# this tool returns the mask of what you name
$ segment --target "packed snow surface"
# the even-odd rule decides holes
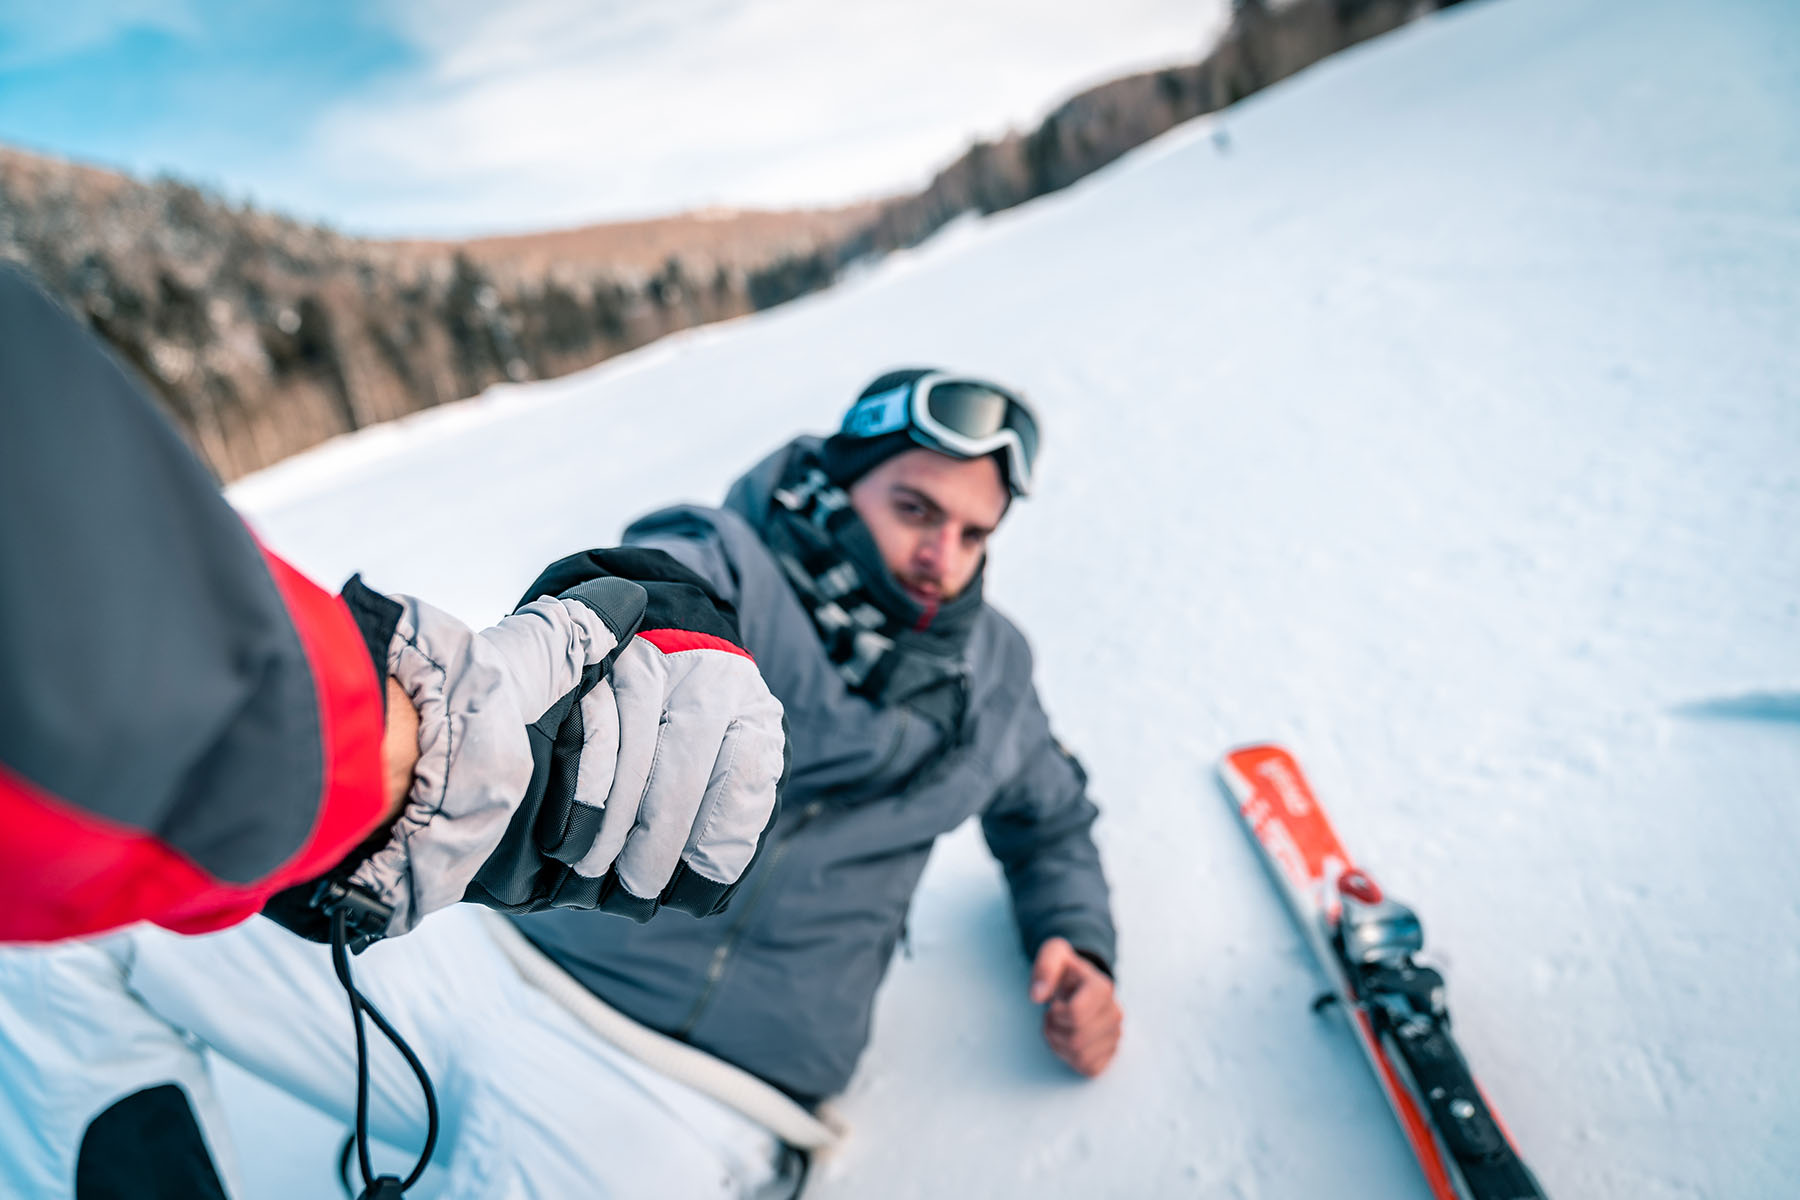
[[[339,442],[238,485],[233,496],[275,548],[332,582],[354,570],[485,623],[551,558],[614,538],[633,515],[672,500],[717,500],[734,473],[797,430],[827,428],[868,377],[894,364],[947,363],[1019,383],[1041,406],[1049,436],[1040,494],[1018,506],[994,544],[989,595],[1033,636],[1046,705],[1091,772],[1121,931],[1126,1043],[1108,1075],[1080,1082],[1043,1048],[998,873],[969,829],[938,847],[879,1007],[873,1044],[841,1108],[855,1129],[809,1197],[1424,1197],[1424,1187],[1341,1018],[1307,1011],[1319,980],[1212,777],[1223,749],[1271,737],[1292,746],[1364,864],[1422,911],[1472,1063],[1551,1195],[1568,1198],[1774,1197],[1800,1179],[1800,899],[1800,237],[1800,17],[1790,0],[1508,0],[1462,7],[1340,56],[1042,202],[955,230],[824,295],[656,346],[563,381],[520,387]],[[266,1196],[324,1194],[335,1128],[240,1078],[233,1081],[245,1166]]]

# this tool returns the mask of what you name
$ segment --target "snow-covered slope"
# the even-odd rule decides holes
[[[968,830],[942,844],[914,906],[911,953],[896,960],[864,1068],[841,1106],[856,1130],[811,1197],[1035,1196],[1420,1197],[1424,1190],[1352,1044],[1334,1018],[1309,1015],[1312,971],[1210,775],[1228,745],[1276,736],[1301,753],[1346,836],[1394,891],[1417,903],[1448,974],[1460,1032],[1492,1098],[1553,1195],[1585,1198],[1778,1197],[1800,1176],[1800,906],[1792,880],[1800,834],[1800,18],[1790,0],[1508,0],[1461,7],[1331,61],[1232,110],[1218,126],[1183,129],[1066,193],[950,234],[829,294],[661,345],[573,379],[516,390],[339,443],[244,483],[233,495],[272,543],[322,578],[361,568],[380,587],[418,591],[476,621],[497,617],[544,561],[614,536],[631,515],[674,498],[717,499],[732,473],[796,429],[825,427],[869,376],[897,362],[947,362],[1020,382],[1042,405],[1050,439],[1041,495],[1017,509],[995,545],[990,595],[1032,634],[1051,715],[1091,769],[1122,930],[1127,1043],[1107,1077],[1079,1083],[1041,1048],[999,877]],[[239,1079],[245,1167],[273,1194],[313,1195],[330,1133]]]

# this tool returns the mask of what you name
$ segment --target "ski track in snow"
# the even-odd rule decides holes
[[[242,483],[232,493],[271,544],[323,579],[362,569],[377,587],[415,591],[473,621],[498,617],[545,561],[613,538],[633,514],[675,499],[715,500],[734,473],[798,428],[826,428],[869,376],[897,362],[943,362],[1021,382],[1043,407],[1048,441],[1042,488],[998,536],[990,596],[1032,635],[1048,709],[1092,775],[1120,925],[1127,1042],[1107,1076],[1081,1083],[1042,1048],[998,873],[970,828],[941,843],[913,907],[911,952],[896,959],[862,1069],[840,1105],[855,1135],[821,1170],[808,1200],[942,1195],[1410,1199],[1427,1194],[1350,1036],[1306,1007],[1320,983],[1211,777],[1229,745],[1275,737],[1297,750],[1353,850],[1424,918],[1472,1064],[1548,1191],[1563,1198],[1774,1197],[1800,1173],[1799,907],[1790,877],[1800,848],[1800,730],[1800,351],[1800,25],[1788,0],[1507,0],[1460,7],[1340,56],[1225,113],[1228,153],[1197,122],[1058,196],[951,231],[832,290],[760,316],[681,336],[569,379],[514,389],[343,440]],[[337,1126],[228,1069],[251,1195],[324,1195]]]

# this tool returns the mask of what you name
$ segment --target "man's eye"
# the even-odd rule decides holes
[[[901,516],[911,519],[920,519],[926,515],[924,507],[916,502],[905,500],[896,501],[896,508]]]
[[[985,533],[974,531],[965,531],[962,537],[962,541],[965,546],[971,548],[977,548],[985,544],[987,537]]]

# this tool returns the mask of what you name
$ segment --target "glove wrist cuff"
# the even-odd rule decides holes
[[[402,604],[364,585],[360,574],[355,574],[344,585],[340,597],[348,609],[363,639],[379,682],[385,681],[388,674],[389,650],[403,613]],[[386,686],[381,688],[384,716],[386,708]]]

